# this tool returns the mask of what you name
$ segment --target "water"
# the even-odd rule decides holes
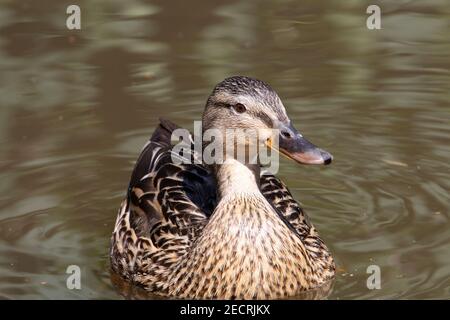
[[[81,1],[82,31],[65,30],[66,3],[54,0],[42,2],[21,0],[0,2],[0,298],[101,298],[116,299],[126,295],[111,277],[108,266],[109,239],[118,207],[125,191],[134,161],[161,116],[187,127],[200,117],[207,96],[215,84],[227,76],[237,74],[250,75],[269,82],[281,96],[294,123],[313,142],[333,153],[336,161],[329,167],[305,167],[283,160],[280,175],[303,205],[336,258],[339,271],[328,299],[450,298],[449,180],[450,176],[450,58],[450,5],[448,0],[379,2],[382,9],[382,30],[371,31],[366,28],[366,4],[356,0],[339,3],[335,1],[283,1],[277,5],[265,2],[160,1]],[[65,269],[72,264],[80,265],[82,273],[82,290],[67,290]],[[377,264],[381,269],[381,290],[368,290],[366,267]]]

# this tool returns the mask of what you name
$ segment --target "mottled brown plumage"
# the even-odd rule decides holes
[[[162,120],[149,142],[144,148],[133,171],[127,197],[122,203],[112,237],[110,254],[112,269],[128,280],[158,295],[183,298],[259,299],[270,298],[284,298],[296,295],[300,292],[321,286],[334,277],[334,263],[330,253],[303,211],[282,182],[272,174],[261,173],[258,165],[248,165],[231,158],[223,164],[212,166],[200,164],[175,164],[171,158],[172,150],[169,137],[176,126],[168,121]],[[244,121],[236,117],[235,126],[248,127],[249,123],[257,127],[267,125],[267,119],[287,120],[287,115],[276,93],[264,83],[254,79],[243,77],[228,78],[216,87],[208,101],[203,118],[204,125],[220,129],[225,117],[233,116],[225,104],[232,104],[234,99],[244,99],[251,112]],[[191,157],[202,157],[192,150]],[[256,102],[250,107],[251,100]]]

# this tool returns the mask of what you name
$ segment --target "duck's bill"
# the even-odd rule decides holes
[[[333,158],[331,154],[324,150],[317,147],[305,138],[291,125],[280,128],[278,147],[273,143],[273,139],[269,139],[266,144],[271,148],[279,152],[289,158],[301,164],[322,164],[327,165],[331,163]]]

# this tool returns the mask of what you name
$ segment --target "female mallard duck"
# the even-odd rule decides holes
[[[300,292],[321,286],[334,277],[335,267],[332,256],[303,211],[283,183],[273,175],[260,172],[260,166],[238,161],[231,153],[227,153],[223,163],[210,165],[179,163],[174,160],[170,136],[177,126],[166,120],[162,120],[143,150],[132,173],[127,196],[121,205],[113,234],[110,255],[113,270],[127,279],[154,293],[166,296],[183,298],[256,299],[280,298],[294,296]],[[327,164],[331,162],[331,155],[310,143],[293,127],[276,92],[264,82],[246,77],[236,76],[225,79],[215,87],[207,102],[202,121],[203,131],[213,128],[222,132],[231,128],[265,130],[275,128],[279,130],[279,151],[298,162],[308,164]]]

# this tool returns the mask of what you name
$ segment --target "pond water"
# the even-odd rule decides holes
[[[0,2],[0,298],[37,299],[122,298],[124,294],[110,274],[108,257],[109,239],[120,203],[124,195],[134,162],[161,116],[189,128],[200,118],[206,99],[214,85],[227,76],[238,74],[257,77],[271,84],[280,95],[293,122],[312,141],[332,153],[335,161],[328,167],[300,166],[282,159],[279,175],[302,204],[336,258],[339,271],[328,299],[450,298],[450,234],[449,230],[450,150],[450,2],[446,0],[414,1],[376,1],[382,9],[382,30],[367,30],[367,3],[359,1],[301,1],[285,0],[277,3],[237,1],[143,1],[78,1],[81,8],[82,30],[66,30],[66,1],[20,1]],[[73,264],[82,267],[82,290],[68,290],[66,286],[66,268]],[[381,268],[381,290],[369,290],[366,284],[370,264]]]

